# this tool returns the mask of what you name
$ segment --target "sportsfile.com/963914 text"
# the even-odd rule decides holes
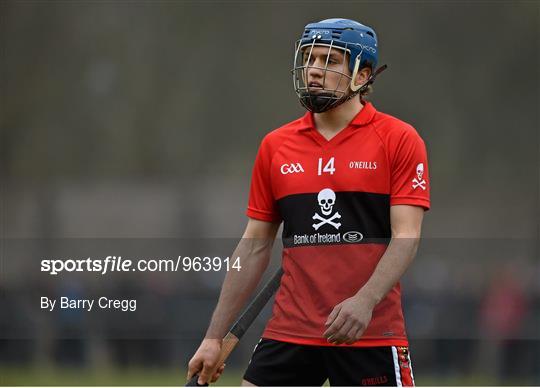
[[[41,260],[41,272],[46,272],[51,275],[57,275],[63,272],[95,272],[101,275],[116,272],[175,272],[180,271],[187,272],[191,271],[200,272],[241,270],[240,257],[233,258],[227,257],[208,257],[210,256],[199,257],[179,256],[175,259],[160,258],[162,259],[125,259],[120,256],[108,256],[102,259],[93,259],[89,257],[85,259],[45,259]]]

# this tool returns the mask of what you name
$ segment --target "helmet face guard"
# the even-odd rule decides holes
[[[294,89],[302,105],[308,110],[315,113],[320,113],[331,109],[339,105],[353,97],[361,91],[360,87],[355,89],[353,85],[353,78],[347,70],[348,66],[347,56],[350,56],[351,51],[347,49],[347,44],[345,47],[335,46],[333,41],[326,43],[317,43],[314,39],[312,43],[304,44],[301,39],[296,43],[295,56],[294,55],[293,79]],[[324,67],[312,66],[310,62],[314,46],[318,47],[322,46],[328,49],[326,56]],[[310,69],[317,69],[321,71],[323,75],[322,82],[322,88],[310,88],[308,82],[308,73]],[[328,66],[330,55],[336,49],[342,51],[345,56],[340,69],[329,69]],[[339,78],[334,88],[326,88],[326,80],[328,73],[338,74]],[[355,77],[360,61],[356,61],[357,63],[353,72]]]

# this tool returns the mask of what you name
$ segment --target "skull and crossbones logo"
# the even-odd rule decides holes
[[[425,179],[422,179],[424,172],[424,164],[420,162],[417,166],[416,170],[417,178],[412,179],[412,188],[415,189],[418,187],[423,188],[421,189],[426,190],[426,183]]]
[[[321,190],[318,194],[317,198],[321,211],[322,215],[319,215],[316,211],[313,216],[313,220],[320,221],[319,223],[315,223],[312,225],[315,230],[317,230],[325,224],[329,224],[337,229],[341,226],[341,222],[334,222],[335,219],[340,219],[341,215],[337,211],[331,217],[330,215],[335,204],[336,200],[336,195],[334,191],[328,188],[326,188]],[[327,216],[328,218],[323,217]]]

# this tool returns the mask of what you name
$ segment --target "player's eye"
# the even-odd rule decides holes
[[[335,57],[330,57],[328,61],[329,64],[340,64],[341,62],[341,60]]]
[[[312,65],[314,62],[314,58],[313,56],[305,55],[303,59],[304,64],[307,64]],[[308,61],[309,59],[309,63]]]

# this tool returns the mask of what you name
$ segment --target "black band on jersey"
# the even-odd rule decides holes
[[[278,207],[284,222],[283,235],[282,233],[284,247],[291,247],[309,245],[322,245],[321,241],[329,241],[334,236],[333,244],[364,243],[380,243],[387,244],[391,236],[390,219],[390,196],[386,194],[359,192],[336,192],[334,204],[329,208],[323,209],[319,203],[316,193],[289,195],[278,200]]]

